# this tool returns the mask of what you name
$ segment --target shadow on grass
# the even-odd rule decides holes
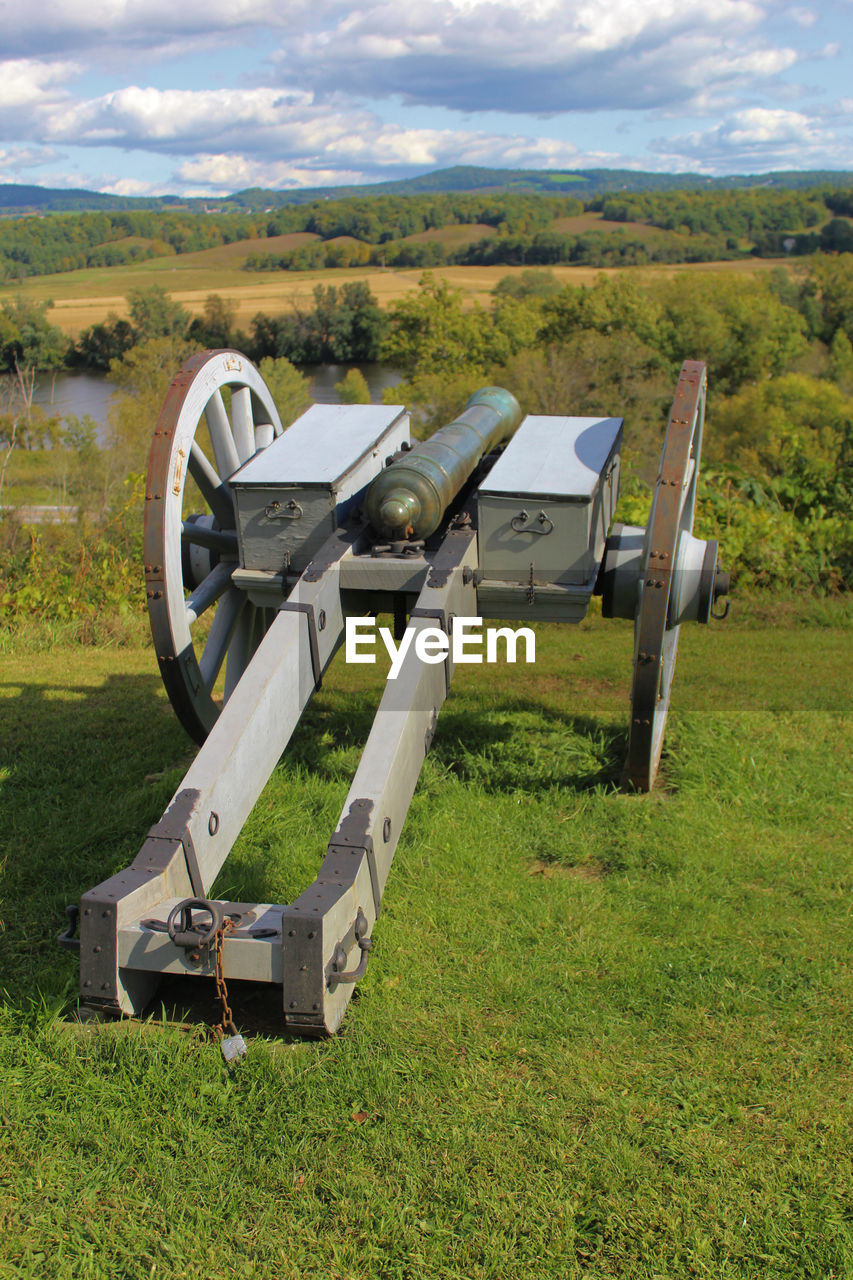
[[[489,791],[524,791],[532,794],[557,787],[578,792],[619,785],[627,750],[627,726],[583,714],[573,715],[556,709],[544,698],[519,697],[504,699],[493,707],[484,707],[481,699],[451,696],[440,715],[429,755],[438,768]],[[338,776],[339,767],[330,748],[363,747],[374,721],[375,703],[352,694],[334,693],[308,709],[288,749],[287,760],[327,779]]]
[[[109,675],[97,687],[28,680],[25,670],[20,680],[0,684],[0,811],[0,898],[4,926],[0,936],[0,983],[13,1003],[33,997],[37,991],[55,993],[76,974],[76,959],[58,950],[55,939],[65,925],[65,904],[78,902],[82,893],[133,860],[147,829],[160,815],[188,758],[188,742],[163,698],[156,675]]]

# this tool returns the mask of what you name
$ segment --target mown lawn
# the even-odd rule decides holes
[[[442,717],[394,864],[368,970],[337,1039],[316,1044],[277,1037],[274,1013],[251,989],[233,991],[235,1014],[250,1036],[249,1056],[230,1077],[194,1011],[186,1021],[75,1025],[76,960],[54,946],[66,903],[130,859],[180,779],[191,751],[167,705],[148,649],[85,650],[55,647],[0,658],[0,838],[3,842],[0,1058],[0,1277],[345,1277],[350,1280],[600,1277],[848,1277],[853,1275],[850,1061],[851,629],[831,607],[801,625],[796,609],[684,633],[662,785],[651,797],[623,796],[614,787],[624,751],[631,634],[621,623],[539,629],[537,667],[461,671]],[[311,878],[345,795],[382,677],[340,665],[313,705],[221,876],[221,893],[285,901]]]

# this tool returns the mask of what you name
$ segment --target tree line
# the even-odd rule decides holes
[[[852,200],[849,190],[826,187],[804,190],[753,187],[729,190],[624,193],[582,201],[570,195],[494,192],[358,196],[287,205],[265,211],[204,213],[176,210],[132,210],[10,218],[0,221],[0,279],[10,280],[89,267],[117,266],[165,255],[193,252],[240,240],[256,241],[299,232],[319,237],[314,243],[283,251],[252,250],[244,264],[247,271],[296,270],[352,266],[427,267],[448,263],[472,265],[546,265],[560,263],[605,266],[718,260],[747,255],[846,251]],[[583,212],[599,212],[609,221],[642,224],[660,234],[573,232],[556,224]],[[457,225],[490,227],[495,233],[461,245],[439,239],[413,240],[415,236]],[[834,216],[832,230],[816,229]]]
[[[151,427],[169,382],[188,354],[200,347],[238,346],[250,352],[271,384],[284,418],[290,420],[308,403],[308,383],[298,365],[326,360],[352,365],[345,398],[362,400],[367,392],[357,364],[378,358],[396,367],[404,377],[390,397],[411,407],[422,436],[449,419],[476,387],[493,382],[512,388],[528,413],[618,415],[626,417],[627,467],[623,519],[644,524],[648,490],[678,369],[685,358],[702,358],[709,366],[710,403],[700,531],[720,538],[727,560],[744,582],[780,588],[847,587],[853,567],[853,527],[848,516],[853,492],[853,255],[816,256],[795,273],[781,267],[765,277],[683,273],[673,279],[638,282],[628,273],[599,278],[592,286],[562,285],[547,268],[529,268],[500,281],[488,306],[469,306],[462,293],[427,272],[418,288],[383,313],[365,282],[317,288],[311,303],[281,316],[255,315],[247,334],[235,329],[234,305],[212,294],[194,319],[157,287],[129,295],[129,317],[91,328],[75,345],[76,357],[109,364],[110,376],[122,392],[111,419],[113,449],[96,448],[94,424],[65,423],[49,439],[77,462],[70,491],[102,520],[115,502],[126,497],[124,478],[143,471]],[[0,313],[0,351],[14,377],[42,357],[62,361],[64,345],[39,309],[19,304]],[[0,408],[0,451],[8,447],[12,418]],[[29,443],[40,443],[35,424]]]

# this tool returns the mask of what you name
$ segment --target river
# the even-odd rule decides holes
[[[88,371],[63,371],[55,374],[45,373],[39,374],[33,400],[48,413],[63,417],[71,415],[81,418],[88,414],[102,427],[106,426],[113,387],[104,374]],[[340,399],[334,386],[345,376],[348,366],[338,365],[322,365],[303,370],[310,379],[312,397],[316,403],[338,403]],[[388,365],[367,364],[360,366],[367,382],[373,404],[381,403],[383,390],[400,382],[402,375]]]

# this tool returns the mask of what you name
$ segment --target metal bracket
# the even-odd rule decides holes
[[[71,904],[66,907],[66,915],[68,919],[66,930],[58,935],[57,940],[59,947],[79,953],[81,944],[76,934],[80,910],[76,904]]]
[[[453,621],[456,615],[440,609],[425,609],[416,607],[410,611],[409,618],[425,618],[435,620],[440,628],[449,639],[451,638],[451,630]],[[449,692],[452,678],[450,666],[451,660],[452,644],[444,662],[446,686],[446,691]]]
[[[303,613],[306,617],[308,622],[309,642],[313,674],[315,685],[315,690],[320,690],[322,683],[322,670],[320,662],[316,620],[313,604],[285,601],[278,606],[278,612],[287,611]]]

